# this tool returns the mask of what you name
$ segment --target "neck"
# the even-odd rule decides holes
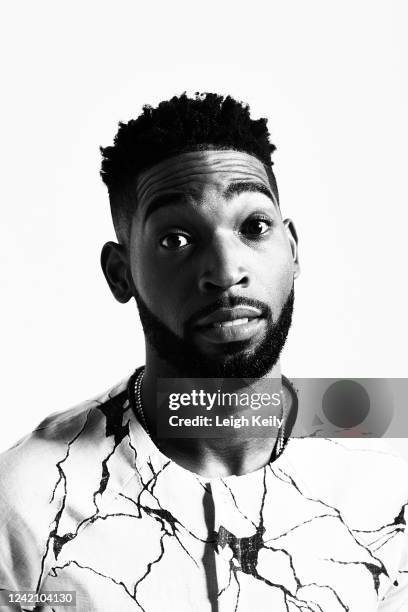
[[[276,443],[280,424],[290,409],[290,393],[283,387],[279,361],[264,377],[257,379],[180,379],[181,374],[174,371],[170,366],[148,351],[142,389],[143,411],[154,442],[158,445],[163,453],[183,467],[206,477],[223,477],[231,475],[240,475],[254,471],[269,463]],[[197,437],[159,437],[155,434],[157,423],[157,392],[159,380],[163,378],[177,379],[177,393],[191,395],[195,391],[203,391],[201,398],[219,398],[219,393],[233,394],[241,398],[260,398],[263,393],[267,392],[269,397],[282,391],[280,402],[275,405],[254,409],[248,402],[237,405],[213,405],[210,410],[211,399],[204,408],[200,407],[195,412],[211,418],[213,422],[229,424],[217,429],[216,435],[221,437],[214,437],[214,426],[207,438],[197,429]],[[252,423],[252,417],[266,418],[268,412],[277,427],[245,428],[234,424],[243,423]],[[178,414],[168,410],[168,416]],[[182,428],[178,433],[183,436]]]

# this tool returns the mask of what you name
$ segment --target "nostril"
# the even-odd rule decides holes
[[[242,275],[231,277],[218,278],[214,277],[210,278],[203,278],[200,283],[200,289],[205,292],[213,292],[222,290],[226,290],[230,288],[235,286],[239,286],[245,289],[249,284],[249,278],[247,274],[242,274]]]

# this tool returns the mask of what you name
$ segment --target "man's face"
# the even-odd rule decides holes
[[[297,273],[296,242],[291,224],[283,222],[263,164],[253,156],[232,150],[208,150],[177,155],[149,169],[140,175],[137,182],[137,209],[132,224],[129,243],[129,263],[135,294],[147,340],[162,358],[166,359],[181,376],[197,375],[203,377],[233,376],[258,377],[267,373],[277,360],[290,325],[293,302],[293,280]]]

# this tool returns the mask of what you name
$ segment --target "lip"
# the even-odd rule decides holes
[[[221,308],[206,316],[198,320],[194,326],[197,331],[204,331],[216,329],[231,329],[250,324],[255,319],[260,319],[262,312],[258,309],[253,307],[241,306],[231,308]],[[221,325],[224,323],[229,324],[228,327]],[[237,321],[242,320],[242,323]]]
[[[233,324],[226,325],[219,321],[215,321],[208,325],[196,327],[195,332],[196,340],[199,344],[204,343],[204,345],[225,345],[233,343],[246,343],[263,334],[265,330],[265,318],[260,316],[250,318],[242,317],[234,319],[227,319],[228,322],[237,322]]]

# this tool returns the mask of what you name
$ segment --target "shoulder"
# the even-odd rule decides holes
[[[97,440],[106,429],[109,413],[114,410],[115,401],[125,389],[125,380],[90,400],[85,401],[64,411],[56,412],[48,416],[32,431],[15,443],[12,447],[0,454],[0,499],[8,499],[15,500],[20,498],[22,489],[34,494],[42,488],[46,488],[58,475],[58,462],[65,457],[71,446],[80,436],[84,444],[90,444],[94,447]]]
[[[363,478],[367,488],[373,486],[378,487],[380,483],[384,486],[392,485],[395,477],[407,475],[408,465],[406,460],[394,451],[389,441],[382,438],[294,438],[289,441],[287,458],[292,464],[296,463],[297,469],[306,475],[310,481],[319,480],[348,478],[349,482],[359,481]],[[399,483],[406,486],[404,490],[408,491],[408,483]]]
[[[408,464],[398,453],[393,450],[391,442],[383,438],[343,438],[339,437],[333,438],[303,437],[305,438],[293,438],[290,440],[292,449],[294,455],[301,455],[305,461],[314,463],[324,458],[331,462],[336,463],[340,459],[347,464],[352,463],[356,465],[363,465],[367,461],[373,461],[384,466],[390,464],[403,466],[407,466]]]
[[[11,448],[0,455],[0,523],[2,527],[0,534],[0,587],[33,589],[41,573],[50,537],[56,530],[64,508],[69,515],[81,513],[84,483],[91,482],[96,492],[103,478],[101,467],[104,457],[108,456],[126,430],[124,420],[126,389],[126,380],[99,396],[65,411],[54,413],[42,421],[35,429],[20,440]]]
[[[408,464],[403,458],[393,451],[389,442],[380,438],[374,439],[307,438],[290,440],[286,461],[305,488],[314,496],[325,499],[331,504],[350,516],[367,517],[367,512],[384,516],[399,512],[408,502]]]
[[[42,517],[46,522],[48,514],[52,514],[52,504],[56,488],[66,477],[64,469],[69,464],[70,476],[75,481],[83,479],[88,470],[98,471],[100,467],[100,458],[115,442],[123,425],[123,415],[126,392],[126,381],[123,381],[102,394],[67,410],[54,413],[48,416],[33,430],[0,455],[0,521],[4,525],[10,522],[14,523],[16,517],[29,523]]]

